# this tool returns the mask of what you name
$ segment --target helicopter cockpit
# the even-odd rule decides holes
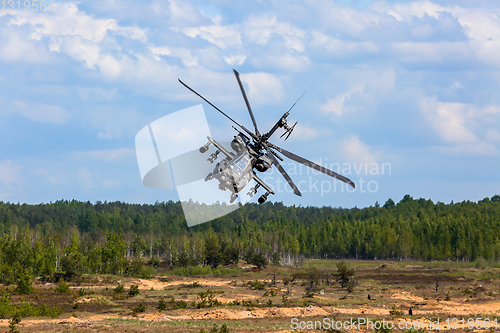
[[[242,150],[239,155],[235,159],[229,166],[235,173],[241,176],[250,163],[251,161],[251,157],[248,152],[249,151],[243,150]]]

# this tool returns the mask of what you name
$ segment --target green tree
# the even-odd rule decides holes
[[[249,263],[257,267],[259,270],[266,265],[267,261],[265,257],[262,253],[254,253],[251,257],[249,261]]]
[[[348,267],[344,261],[340,261],[337,265],[336,280],[340,283],[342,288],[348,284],[351,279],[355,274],[355,273],[354,269],[352,269],[348,268]]]
[[[207,233],[205,240],[205,259],[208,265],[215,269],[220,263],[222,258],[218,237],[211,228]]]
[[[19,263],[17,263],[15,268],[16,274],[16,283],[17,285],[15,289],[15,292],[22,294],[29,294],[33,292],[32,272],[32,268],[30,267],[26,268],[24,267]]]
[[[105,245],[102,249],[102,260],[104,268],[104,272],[117,275],[123,275],[126,264],[126,260],[125,256],[126,252],[126,246],[122,236],[112,232],[107,232],[107,239]]]

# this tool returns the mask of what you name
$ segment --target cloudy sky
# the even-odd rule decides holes
[[[442,1],[268,0],[158,1],[101,0],[76,2],[56,1],[51,11],[0,10],[0,131],[3,141],[0,151],[0,201],[38,203],[62,199],[122,201],[144,203],[179,199],[176,190],[152,190],[142,185],[136,158],[134,137],[141,128],[164,115],[199,104],[200,100],[176,81],[180,78],[248,128],[252,125],[231,69],[239,70],[262,132],[269,127],[306,91],[288,119],[299,124],[286,143],[276,135],[273,143],[345,174],[359,185],[352,193],[326,176],[309,173],[292,162],[284,164],[294,180],[301,182],[302,198],[295,197],[279,180],[276,173],[264,176],[279,193],[271,200],[300,205],[363,207],[392,198],[398,202],[404,194],[445,202],[482,199],[500,192],[500,4],[496,1],[467,0]],[[232,140],[231,124],[207,105],[203,104],[214,139]]]

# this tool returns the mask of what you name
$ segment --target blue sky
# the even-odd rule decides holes
[[[288,118],[299,123],[287,143],[275,136],[272,142],[295,153],[333,168],[337,167],[358,184],[358,189],[351,194],[325,176],[309,173],[292,162],[284,164],[293,179],[303,184],[303,198],[296,197],[280,184],[276,173],[263,176],[274,186],[284,188],[271,200],[298,205],[363,207],[392,198],[397,202],[406,194],[444,202],[481,199],[500,192],[499,154],[500,136],[500,6],[497,1],[334,1],[312,0],[302,1],[266,0],[239,2],[222,0],[208,1],[56,1],[53,11],[0,10],[0,131],[4,143],[0,149],[0,201],[38,203],[62,199],[122,201],[144,203],[179,199],[175,190],[150,190],[142,185],[135,155],[134,138],[138,131],[152,121],[170,113],[199,104],[200,100],[176,81],[180,78],[248,128],[252,125],[231,69],[240,72],[261,131],[271,126],[303,92],[307,91]],[[215,140],[230,140],[234,134],[228,121],[208,106],[203,105]]]

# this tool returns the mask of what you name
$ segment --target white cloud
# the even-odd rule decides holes
[[[299,123],[298,122],[288,140],[289,141],[293,142],[294,141],[309,141],[314,139],[318,137],[318,131],[314,128],[308,127]],[[293,126],[293,123],[289,123],[289,126]]]
[[[14,29],[0,29],[0,60],[10,63],[19,61],[27,63],[47,63],[52,60],[52,58],[48,51],[44,46],[32,41],[26,39],[21,32]]]
[[[364,84],[352,86],[350,90],[346,93],[340,94],[334,98],[328,98],[326,103],[320,106],[320,111],[327,113],[332,113],[337,116],[340,116],[346,112],[349,108],[345,104],[346,101],[350,99],[352,95],[357,94],[362,94],[364,89]]]
[[[320,106],[320,111],[327,113],[332,113],[338,116],[341,116],[344,110],[344,103],[346,99],[346,98],[350,97],[350,93],[343,93],[345,94],[341,94],[334,98],[328,98],[326,103]]]
[[[102,183],[102,187],[106,189],[112,188],[116,188],[118,187],[123,183],[119,180],[113,179],[104,179]]]
[[[198,36],[217,46],[222,49],[226,49],[229,47],[242,44],[241,39],[241,34],[237,31],[238,27],[233,25],[229,26],[222,26],[218,20],[214,20],[214,25],[194,27],[182,28],[174,28],[174,30],[177,30],[192,38],[194,38]]]
[[[45,36],[79,36],[83,39],[98,43],[102,41],[109,31],[113,31],[128,38],[140,40],[144,42],[148,39],[146,30],[135,27],[120,27],[115,19],[100,19],[90,16],[84,12],[80,11],[75,3],[59,3],[54,6],[54,11],[39,12],[29,11],[16,11],[10,23],[14,25],[20,26],[24,24],[28,24],[32,26],[32,39],[39,40]]]
[[[321,54],[321,56],[328,55],[328,56],[342,59],[349,58],[358,58],[368,56],[366,55],[373,56],[381,52],[379,45],[372,41],[346,41],[331,37],[317,30],[313,30],[311,33],[312,38],[310,44],[312,47],[317,49],[316,52]]]
[[[297,73],[306,71],[312,68],[312,64],[308,57],[304,55],[295,55],[287,53],[281,54],[267,54],[262,56],[252,57],[251,63],[258,68],[270,69],[274,70],[279,69],[289,72]]]
[[[12,161],[5,161],[1,163],[0,164],[0,181],[4,183],[5,184],[14,184],[23,182],[23,179],[20,173],[22,166],[14,164]]]
[[[19,113],[25,117],[34,121],[47,123],[51,123],[60,125],[67,122],[72,115],[62,107],[54,105],[38,104],[28,104],[23,101],[14,101],[14,110]]]
[[[125,148],[118,148],[120,149],[98,150],[91,151],[85,152],[74,152],[75,157],[86,159],[91,159],[108,162],[121,162],[128,159],[135,157],[135,153],[133,149]]]
[[[239,66],[243,65],[243,64],[247,58],[245,55],[232,55],[230,56],[224,56],[223,58],[225,62],[231,66],[237,65]]]
[[[85,190],[93,189],[97,189],[98,188],[94,180],[99,175],[95,172],[93,173],[86,167],[79,167],[77,171],[77,179],[80,184],[83,188]]]
[[[498,152],[494,146],[485,142],[478,142],[480,143],[466,144],[460,144],[450,147],[434,147],[435,150],[441,154],[456,155],[467,155],[490,156],[494,156],[498,154]]]
[[[156,60],[159,61],[161,60],[160,56],[170,56],[171,54],[169,47],[163,46],[164,47],[159,47],[149,46],[148,48],[153,55],[154,55]]]
[[[285,95],[284,88],[280,80],[275,76],[271,74],[262,72],[254,73],[241,74],[241,80],[249,86],[247,91],[248,97],[252,102],[252,104],[260,105],[267,104],[277,104],[282,102]]]
[[[37,174],[42,176],[46,182],[48,182],[52,184],[53,185],[57,185],[63,183],[63,182],[60,177],[62,176],[59,173],[58,177],[57,177],[50,175],[49,171],[45,169],[41,168],[34,169],[34,171]]]
[[[366,163],[368,164],[373,163],[377,163],[377,159],[381,156],[381,152],[372,152],[372,149],[366,144],[361,141],[357,135],[350,135],[352,136],[348,139],[343,140],[342,145],[342,153],[345,159],[351,163]]]
[[[449,103],[439,102],[434,98],[424,98],[421,103],[422,109],[431,125],[437,133],[444,141],[451,143],[472,143],[478,140],[477,136],[466,127],[467,118],[471,118],[477,113],[473,105],[462,103]]]
[[[250,16],[244,24],[245,37],[252,43],[263,45],[267,44],[272,36],[274,34],[282,38],[281,45],[287,49],[299,52],[305,52],[305,46],[304,39],[306,32],[286,22],[278,22],[276,15],[263,15],[261,16]]]
[[[200,10],[194,6],[188,1],[174,0],[168,0],[170,7],[170,23],[173,24],[185,26],[199,25],[203,21],[206,19]],[[155,1],[152,7],[161,11],[163,3],[159,1]]]
[[[101,102],[111,102],[117,95],[117,89],[108,89],[110,90],[98,88],[84,87],[80,87],[76,89],[78,90],[78,92],[82,99],[86,100],[90,99],[94,101]]]
[[[486,141],[487,141],[491,143],[496,143],[496,144],[500,143],[500,133],[495,129],[489,129],[486,133],[485,137]]]
[[[453,56],[454,52],[458,51],[467,54],[472,53],[479,59],[487,63],[500,67],[500,12],[499,8],[461,7],[457,5],[451,6],[441,6],[428,1],[416,1],[409,4],[397,4],[386,10],[386,13],[393,16],[400,21],[406,21],[411,23],[415,17],[422,18],[426,15],[439,20],[443,13],[448,13],[455,17],[463,28],[463,32],[470,39],[466,42],[460,43],[453,47],[450,43],[434,43],[438,50],[433,52],[439,54],[444,52]],[[447,50],[446,46],[454,48]],[[428,54],[433,51],[427,50]],[[413,49],[418,52],[417,48]]]

